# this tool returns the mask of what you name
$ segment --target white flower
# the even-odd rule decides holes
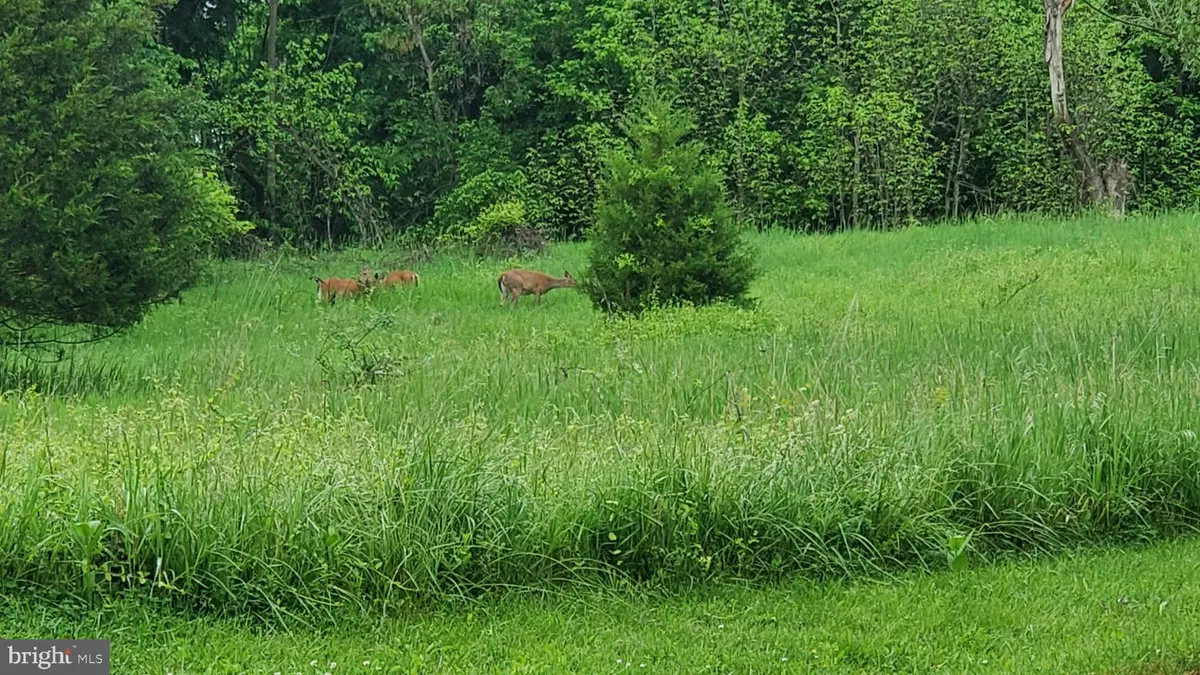
[[[368,666],[370,665],[370,661],[368,660],[364,660],[363,662],[363,666]]]
[[[317,661],[315,659],[311,661],[310,662],[310,666],[316,667],[315,666],[317,665]]]

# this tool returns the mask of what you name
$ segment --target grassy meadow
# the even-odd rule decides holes
[[[754,287],[758,308],[665,309],[638,319],[609,319],[575,291],[561,289],[502,310],[495,277],[510,264],[582,274],[584,245],[558,244],[541,256],[503,262],[448,256],[414,263],[423,284],[329,307],[318,304],[311,276],[354,276],[364,262],[379,270],[405,261],[401,252],[349,251],[325,258],[277,257],[219,264],[203,284],[116,339],[74,349],[66,362],[50,366],[9,354],[0,375],[0,591],[107,596],[126,590],[192,608],[273,618],[336,613],[348,606],[388,610],[411,602],[568,582],[606,586],[634,581],[677,592],[712,578],[850,578],[907,568],[943,567],[960,548],[973,560],[1095,543],[1147,541],[1191,530],[1200,520],[1200,331],[1200,217],[1174,216],[1155,219],[995,220],[961,226],[807,237],[775,232],[752,235],[762,273]]]

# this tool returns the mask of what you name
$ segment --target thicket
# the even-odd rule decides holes
[[[181,0],[165,15],[164,38],[195,65],[187,73],[205,86],[214,107],[205,144],[222,154],[224,173],[262,237],[285,239],[375,241],[403,231],[434,235],[488,230],[513,216],[551,236],[576,236],[591,225],[603,153],[621,141],[620,120],[649,81],[680,94],[680,108],[698,122],[696,132],[723,171],[730,206],[741,224],[823,230],[845,226],[881,226],[999,211],[1069,212],[1087,204],[1078,164],[1063,139],[1076,139],[1119,177],[1129,211],[1150,211],[1192,205],[1200,194],[1196,62],[1195,9],[1183,1],[1112,0],[1080,3],[1065,14],[1061,35],[1071,124],[1059,124],[1051,104],[1045,50],[1046,8],[1012,0],[896,0],[685,2],[679,0],[558,2],[387,0],[303,0],[280,6],[236,0]]]

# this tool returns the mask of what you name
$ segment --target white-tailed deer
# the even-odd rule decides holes
[[[537,271],[520,269],[510,269],[501,274],[498,280],[498,284],[501,296],[499,305],[505,306],[507,300],[511,298],[510,310],[516,305],[520,296],[525,293],[532,293],[536,295],[536,301],[539,305],[542,295],[556,288],[571,288],[576,287],[576,281],[568,272],[564,272],[564,278],[557,278]]]
[[[323,280],[318,277],[311,277],[317,284],[317,294],[318,300],[324,299],[332,305],[337,297],[352,297],[363,292],[366,287],[359,281],[351,279],[331,277]]]
[[[376,273],[374,277],[373,283],[378,286],[383,287],[388,287],[396,285],[409,285],[418,286],[420,282],[419,275],[411,270],[397,270],[389,273],[385,276],[381,273]]]

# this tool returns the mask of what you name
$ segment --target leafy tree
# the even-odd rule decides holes
[[[281,46],[282,61],[274,67],[262,67],[256,53],[270,24],[268,8],[262,7],[245,22],[238,38],[229,44],[230,58],[211,70],[208,83],[215,105],[211,106],[210,141],[226,159],[225,175],[256,224],[259,233],[276,240],[333,240],[354,232],[363,241],[377,243],[381,238],[381,220],[370,186],[378,174],[360,140],[365,121],[355,96],[359,63],[343,63],[327,69],[321,65],[326,39],[289,41]]]
[[[663,100],[653,96],[623,125],[634,147],[615,150],[607,155],[607,175],[600,186],[593,230],[588,292],[596,305],[605,310],[635,311],[657,304],[691,303],[704,305],[718,300],[742,301],[754,276],[752,258],[724,200],[723,175],[704,160],[702,142],[684,140],[694,128],[692,120]]]
[[[113,331],[137,322],[152,304],[171,298],[197,279],[215,241],[237,230],[232,197],[207,168],[207,159],[194,145],[197,134],[187,122],[197,119],[195,92],[179,86],[178,58],[153,43],[154,25],[150,6],[131,0],[15,0],[0,7],[0,213],[0,345],[27,344],[55,339],[57,326],[82,325]]]
[[[1061,80],[1070,99],[1069,124],[1060,124],[1049,86],[1046,4],[1003,0],[865,0],[711,3],[676,0],[529,0],[295,0],[277,5],[278,70],[269,71],[270,4],[264,0],[175,0],[165,15],[164,40],[198,63],[187,71],[205,81],[218,113],[204,140],[219,155],[245,216],[275,238],[379,241],[401,230],[433,237],[477,228],[489,208],[511,220],[514,200],[523,201],[526,224],[555,236],[576,237],[592,224],[603,155],[622,133],[618,122],[650,81],[681,93],[675,105],[697,122],[693,133],[725,169],[728,204],[742,223],[813,230],[884,226],[1008,210],[1070,212],[1095,201],[1095,178],[1111,178],[1131,212],[1194,206],[1200,194],[1200,10],[1194,0],[1079,1],[1062,19]],[[1088,164],[1072,148],[1087,149]]]

